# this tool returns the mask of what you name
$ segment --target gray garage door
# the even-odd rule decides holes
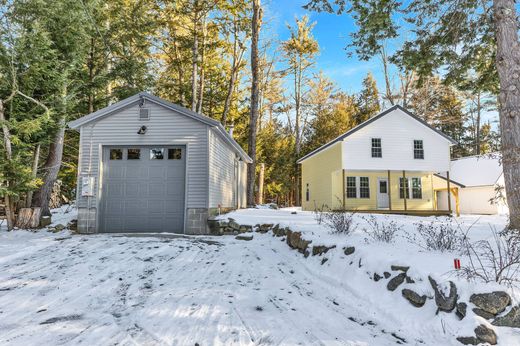
[[[103,176],[101,198],[102,211],[100,221],[101,232],[168,232],[183,233],[185,185],[185,175],[186,155],[184,146],[137,146],[133,147],[103,147]]]

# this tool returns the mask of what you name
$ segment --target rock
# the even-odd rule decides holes
[[[242,240],[249,241],[253,239],[253,235],[239,235],[235,237],[235,239],[240,240]]]
[[[484,343],[488,343],[492,345],[496,345],[497,343],[497,337],[495,332],[491,329],[482,324],[480,325],[474,329],[476,337],[479,341]]]
[[[259,227],[259,228],[258,232],[262,233],[266,233],[270,231],[273,227],[273,224],[261,224]]]
[[[382,275],[381,277],[378,273],[374,273],[373,278],[373,280],[377,282],[382,279]]]
[[[240,233],[252,232],[252,226],[248,225],[240,225],[239,230]]]
[[[235,220],[231,219],[230,218],[229,224],[228,224],[230,228],[234,231],[239,231],[240,227],[240,226]]]
[[[328,247],[329,246],[320,245],[318,246],[313,246],[312,250],[312,254],[313,256],[320,255],[320,256],[325,253],[326,253],[331,249],[335,248],[336,247],[335,245]]]
[[[298,212],[294,211],[290,213],[293,215],[296,215],[297,213]]]
[[[492,324],[496,326],[500,326],[516,328],[520,328],[520,306],[514,306],[506,315],[499,317],[492,322]]]
[[[416,282],[411,278],[407,276],[406,277],[406,281],[408,284],[412,284]]]
[[[473,308],[472,311],[477,315],[484,318],[489,320],[494,318],[495,316],[495,315],[488,312],[479,308]]]
[[[404,281],[406,277],[406,273],[400,273],[389,281],[387,285],[387,289],[390,291],[393,291],[398,288],[398,286],[402,284]]]
[[[58,232],[64,230],[66,227],[62,224],[58,224],[54,226],[54,229]]]
[[[286,236],[287,230],[286,228],[282,228],[276,227],[279,225],[276,225],[273,229],[273,234],[278,237]]]
[[[497,345],[497,337],[495,332],[491,329],[482,324],[474,330],[476,336],[466,337],[457,337],[458,341],[465,345],[477,345],[481,343],[486,343],[492,345]]]
[[[40,220],[40,227],[45,227],[49,226],[52,222],[51,220],[51,216],[42,216]]]
[[[471,295],[470,302],[472,303],[478,308],[493,315],[497,315],[505,310],[507,306],[511,304],[511,299],[509,295],[505,292],[501,291],[496,291],[491,293],[475,294]]]
[[[421,296],[417,293],[412,290],[406,288],[402,290],[402,296],[410,302],[413,306],[418,307],[422,307],[425,303],[427,298],[426,294]]]
[[[457,340],[461,343],[465,345],[478,345],[479,342],[476,337],[470,336],[472,337],[457,337]]]
[[[67,224],[67,228],[72,231],[77,231],[77,220],[75,219],[73,220],[72,220]]]
[[[305,255],[305,257],[308,257],[310,253],[307,249],[307,248],[311,242],[302,238],[301,237],[301,232],[297,232],[289,231],[287,233],[287,238],[286,240],[288,245],[292,248],[297,250]]]
[[[456,314],[459,318],[461,320],[466,316],[467,310],[467,304],[463,302],[461,302],[456,305]]]
[[[428,277],[431,285],[435,293],[435,301],[437,305],[439,311],[450,312],[455,308],[458,296],[457,293],[457,289],[455,285],[452,281],[449,281],[450,288],[450,292],[447,298],[439,288],[435,280],[429,276]]]
[[[385,271],[383,274],[385,278],[386,279],[387,279],[392,275],[390,273]]]
[[[218,234],[220,233],[221,225],[220,220],[219,220],[214,217],[209,217],[207,220],[207,224],[211,234]]]
[[[345,247],[344,250],[344,254],[348,256],[349,255],[353,254],[355,251],[355,247],[353,246],[349,247]]]
[[[409,266],[405,266],[391,265],[391,270],[394,271],[399,271],[406,272],[408,271],[410,267]]]
[[[323,259],[322,257],[321,265],[322,265],[328,261],[328,258],[324,257]]]

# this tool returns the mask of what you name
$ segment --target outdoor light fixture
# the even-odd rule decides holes
[[[137,133],[137,134],[142,135],[144,135],[146,132],[147,131],[147,127],[143,125],[144,126],[141,126]]]
[[[139,100],[139,107],[143,107],[145,103],[145,101],[144,97],[141,96]]]

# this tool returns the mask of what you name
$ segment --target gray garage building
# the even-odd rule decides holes
[[[80,132],[77,202],[78,210],[78,231],[85,233],[110,232],[169,232],[191,234],[207,234],[207,218],[217,212],[246,207],[246,171],[250,158],[218,121],[179,106],[147,93],[140,93],[69,123],[70,127]]]

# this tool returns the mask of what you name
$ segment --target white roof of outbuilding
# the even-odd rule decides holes
[[[491,154],[466,157],[450,161],[450,180],[463,184],[467,187],[492,185],[496,184],[498,180],[503,173],[501,162],[501,157],[499,153],[495,153]],[[441,175],[445,178],[445,172]]]

